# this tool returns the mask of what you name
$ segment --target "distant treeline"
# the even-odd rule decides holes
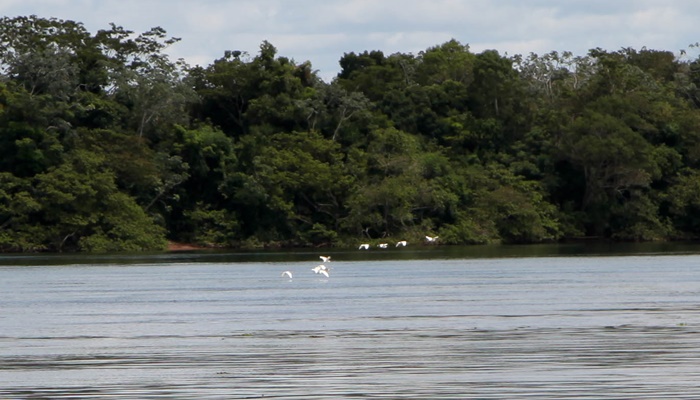
[[[131,251],[164,249],[168,240],[219,247],[342,246],[390,240],[424,241],[424,235],[439,236],[441,244],[534,243],[583,238],[635,241],[697,239],[700,235],[700,60],[668,51],[626,48],[615,51],[592,49],[584,56],[562,53],[504,56],[494,49],[473,54],[467,45],[452,40],[415,54],[386,54],[378,50],[342,54],[339,75],[330,83],[322,81],[309,62],[298,63],[280,55],[271,43],[263,42],[257,54],[229,50],[205,67],[171,60],[164,50],[177,40],[158,27],[139,35],[115,25],[92,34],[79,22],[31,17],[0,18],[0,251]]]

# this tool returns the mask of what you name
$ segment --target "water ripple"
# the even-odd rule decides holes
[[[338,399],[405,399],[428,398],[453,399],[700,399],[700,290],[699,257],[667,258],[609,258],[603,263],[586,259],[521,259],[442,262],[440,274],[431,273],[423,261],[335,264],[333,278],[322,282],[310,274],[291,281],[270,278],[299,264],[242,265],[228,268],[218,264],[177,265],[167,274],[152,265],[123,268],[119,266],[43,268],[4,270],[0,298],[0,399]],[[378,282],[378,269],[395,280]]]
[[[43,354],[0,357],[0,374],[13,373],[18,381],[27,381],[33,376],[44,376],[43,384],[32,383],[31,387],[12,386],[12,380],[1,379],[3,398],[51,398],[67,396],[78,398],[246,398],[415,398],[420,396],[447,398],[500,398],[517,396],[535,398],[612,398],[611,394],[628,398],[651,398],[663,393],[665,398],[690,398],[700,392],[700,372],[696,369],[700,355],[700,336],[697,327],[672,327],[622,326],[580,329],[456,330],[284,331],[243,331],[224,336],[165,336],[120,338],[90,337],[54,338],[63,341],[102,342],[99,354],[89,351],[71,354]],[[90,383],[80,386],[60,384],[68,376],[72,382]],[[6,339],[11,342],[41,341],[50,339]],[[114,385],[113,377],[118,377],[124,384]]]

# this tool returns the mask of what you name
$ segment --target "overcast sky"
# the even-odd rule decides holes
[[[262,41],[267,40],[278,49],[278,55],[293,59],[298,63],[309,61],[323,79],[329,81],[339,72],[338,61],[345,53],[379,49],[388,55],[394,53],[416,53],[454,38],[477,53],[490,48],[507,55],[569,51],[584,56],[589,49],[597,47],[612,51],[625,47],[667,50],[677,53],[700,40],[700,0],[368,0],[0,0],[0,15],[11,17],[33,15],[81,22],[91,32],[109,28],[110,21],[138,34],[158,25],[182,40],[166,51],[173,58],[182,58],[190,64],[206,66],[229,50],[240,50],[256,56]]]

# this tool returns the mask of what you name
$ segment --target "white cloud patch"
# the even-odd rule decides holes
[[[416,53],[454,38],[477,52],[490,49],[509,54],[547,53],[554,50],[585,54],[589,49],[597,47],[613,51],[627,47],[677,51],[700,40],[696,26],[700,3],[694,0],[667,0],[663,2],[652,0],[416,0],[412,1],[398,0],[202,0],[196,2],[184,0],[1,0],[0,14],[10,16],[35,14],[41,17],[54,17],[82,22],[89,30],[106,29],[111,21],[137,33],[160,25],[172,35],[183,39],[167,51],[175,58],[183,58],[191,64],[207,65],[223,55],[225,50],[240,50],[256,55],[262,41],[267,40],[278,48],[278,54],[301,62],[309,60],[325,79],[334,76],[339,70],[338,62],[344,53],[378,49],[386,53]]]

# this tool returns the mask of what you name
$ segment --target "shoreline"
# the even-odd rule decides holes
[[[192,244],[186,243],[175,242],[169,241],[167,247],[167,251],[184,251],[201,250],[206,248],[204,247]]]

